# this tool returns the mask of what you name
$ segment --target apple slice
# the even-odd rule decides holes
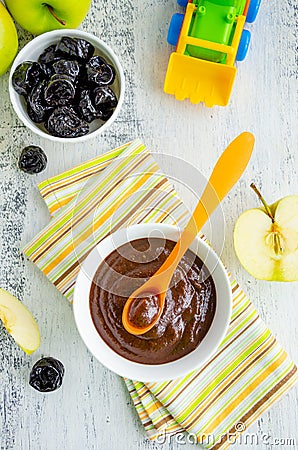
[[[30,354],[37,350],[40,345],[40,334],[38,326],[35,320],[27,308],[15,297],[0,287],[0,318],[8,332],[15,340],[25,353]]]
[[[260,208],[251,209],[241,214],[236,223],[234,233],[234,242],[235,250],[240,262],[247,271],[256,278],[271,281],[298,281],[298,196],[294,195],[285,197],[269,206],[265,201],[256,187],[252,184],[251,186],[259,197],[264,206]]]

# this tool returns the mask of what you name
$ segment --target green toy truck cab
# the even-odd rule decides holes
[[[192,2],[198,6],[197,12],[192,19],[189,32],[189,36],[196,37],[209,41],[217,42],[226,45],[230,45],[235,25],[235,21],[237,16],[243,13],[246,2],[246,0],[196,0]],[[185,53],[193,57],[204,59],[219,63],[223,63],[226,56],[224,53],[206,49],[192,45],[188,45]]]

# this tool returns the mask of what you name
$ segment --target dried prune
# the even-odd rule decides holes
[[[50,115],[53,110],[53,108],[45,109],[41,120],[41,112],[37,112],[33,109],[31,107],[28,102],[27,107],[27,112],[29,117],[33,122],[37,123],[41,123]]]
[[[97,55],[93,56],[86,62],[86,68],[90,67],[89,66],[94,68],[94,70],[98,69],[100,66],[105,65],[107,64],[106,59],[105,61],[104,57]]]
[[[39,63],[42,63],[47,64],[59,59],[59,57],[56,53],[56,44],[53,44],[45,49],[39,57],[38,60]]]
[[[60,107],[54,110],[45,123],[45,126],[48,132],[54,136],[68,138],[72,138],[82,136],[88,133],[89,129],[88,123],[79,117],[75,112],[73,108],[63,106],[65,107]]]
[[[106,121],[110,118],[113,113],[113,111],[117,104],[117,99],[115,94],[110,87],[106,86],[107,87],[96,87],[93,92],[94,101],[94,105],[96,109],[97,113],[97,117],[104,121]]]
[[[75,81],[78,76],[80,71],[80,67],[79,63],[75,60],[69,60],[60,59],[60,60],[55,62],[52,66],[53,73],[58,74],[66,75],[74,81]]]
[[[97,113],[98,114],[97,117],[101,119],[101,120],[105,122],[106,121],[111,117],[114,111],[113,109],[109,110],[98,110]]]
[[[45,79],[47,79],[51,77],[53,71],[52,70],[51,64],[49,64],[39,63],[45,75]]]
[[[80,94],[78,105],[78,110],[81,117],[89,123],[91,122],[98,117],[98,114],[92,102],[90,95],[90,91],[88,90],[82,90]]]
[[[115,94],[111,88],[107,86],[105,87],[96,87],[93,92],[94,100],[94,104],[96,108],[96,110],[109,110],[117,106],[117,98]]]
[[[25,172],[31,174],[35,174],[39,173],[45,169],[47,164],[47,157],[43,150],[40,147],[31,145],[24,148],[21,153],[18,164],[20,169]]]
[[[50,106],[63,106],[67,105],[71,103],[75,96],[75,88],[73,83],[69,80],[64,78],[55,79],[51,79],[45,90],[44,95],[45,102]]]
[[[36,86],[35,86],[29,95],[27,101],[27,109],[29,117],[36,123],[40,123],[44,121],[46,116],[47,111],[51,108],[45,104],[44,96],[46,81],[44,80]]]
[[[83,39],[75,39],[68,37],[62,37],[60,41],[56,47],[56,52],[65,55],[69,58],[78,59],[84,61],[88,60],[94,53],[94,46],[89,42]]]
[[[85,65],[82,65],[81,68],[78,80],[78,84],[80,89],[83,90],[91,90],[89,89],[95,86],[91,86],[90,82],[88,80],[87,73]]]
[[[89,82],[94,83],[101,86],[111,85],[114,81],[115,77],[115,72],[112,66],[108,65],[102,57],[98,56],[93,56],[95,57],[90,58],[86,65],[87,77]]]
[[[33,367],[30,373],[29,383],[32,387],[40,392],[51,392],[57,389],[61,386],[63,379],[65,370],[63,364],[58,360],[52,357],[45,357],[36,362]]]
[[[32,62],[28,61],[19,65],[14,72],[12,78],[12,84],[14,88],[18,94],[26,96],[38,83],[47,77],[47,75],[43,67],[37,62]]]

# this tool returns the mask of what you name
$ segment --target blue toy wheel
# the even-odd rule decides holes
[[[262,0],[250,0],[250,2],[247,14],[246,21],[246,22],[251,23],[253,23],[256,19],[260,6]]]
[[[172,18],[169,27],[167,38],[167,40],[170,45],[177,46],[178,41],[182,26],[182,25],[184,18],[184,14],[177,13],[172,16]]]
[[[251,38],[251,34],[250,31],[244,29],[242,33],[238,49],[236,57],[237,62],[238,61],[243,61],[245,58],[247,54],[250,43]]]
[[[183,6],[181,7],[186,7],[188,3],[188,0],[177,0],[178,5]]]

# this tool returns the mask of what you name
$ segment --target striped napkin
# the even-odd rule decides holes
[[[191,440],[202,444],[207,448],[224,449],[235,442],[235,438],[242,432],[297,381],[297,368],[275,339],[235,280],[231,279],[233,306],[231,321],[227,334],[215,355],[201,368],[181,378],[162,382],[142,382],[124,379],[140,418],[150,439],[157,439],[161,442],[170,435],[185,431],[190,433]],[[77,275],[81,263],[96,244],[107,235],[121,227],[144,222],[161,222],[185,226],[190,214],[177,195],[172,185],[162,173],[154,160],[141,141],[136,140],[74,168],[40,183],[39,188],[52,216],[50,223],[25,247],[24,252],[71,302]]]

